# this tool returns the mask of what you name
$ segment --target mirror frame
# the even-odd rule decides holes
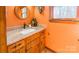
[[[17,18],[18,17],[20,19],[27,19],[29,16],[30,12],[28,7],[26,6],[15,6],[14,11],[14,12]],[[23,8],[26,7],[27,9],[26,14],[27,12],[27,17],[26,18],[22,18],[21,15],[21,9]],[[20,12],[20,13],[19,14],[19,12]]]

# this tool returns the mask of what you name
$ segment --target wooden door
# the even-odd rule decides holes
[[[0,6],[0,52],[7,52],[7,48],[6,41],[7,43],[6,38],[6,15],[5,11],[6,11],[4,6]]]

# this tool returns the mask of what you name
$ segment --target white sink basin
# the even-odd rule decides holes
[[[36,30],[37,29],[25,29],[21,31],[20,30],[20,34],[26,35],[27,34]]]

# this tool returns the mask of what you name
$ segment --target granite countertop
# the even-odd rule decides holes
[[[25,35],[21,34],[20,35],[20,31],[22,31],[23,29],[22,28],[20,29],[12,30],[7,32],[7,45],[10,45],[14,43],[27,37],[32,35],[45,29],[46,27],[42,25],[39,26],[30,28],[31,27],[29,27],[25,29],[24,30],[26,30],[31,29],[35,29],[35,31],[33,31]]]

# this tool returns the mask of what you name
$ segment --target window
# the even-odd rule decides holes
[[[50,19],[54,18],[52,19],[58,19],[59,20],[65,18],[77,18],[77,6],[51,6],[50,9]]]

